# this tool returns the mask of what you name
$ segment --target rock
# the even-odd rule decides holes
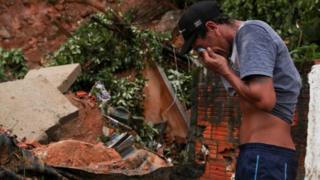
[[[59,128],[60,123],[65,123],[66,121],[78,116],[78,109],[70,103],[66,97],[59,92],[48,80],[40,76],[33,79],[27,79],[8,82],[0,83],[0,123],[4,128],[9,129],[20,138],[24,138],[37,140],[41,142],[47,142],[48,136]]]
[[[0,37],[3,39],[8,39],[12,38],[12,36],[6,28],[2,26],[1,28],[0,26]]]
[[[307,143],[305,163],[305,171],[306,169],[305,179],[312,180],[318,180],[320,176],[320,130],[319,132],[320,126],[320,65],[314,65],[311,71],[308,76],[310,87],[310,100],[309,104],[308,123]]]
[[[159,32],[168,32],[166,31],[172,32],[177,25],[177,24],[179,20],[182,15],[182,11],[180,10],[176,10],[172,11],[168,11],[161,19],[159,23],[156,27],[155,30]]]
[[[49,80],[50,83],[56,87],[63,93],[67,92],[76,79],[81,73],[81,68],[80,64],[70,64],[68,65],[54,66],[52,67],[42,68],[35,70],[31,70],[26,74],[25,79],[33,79],[39,77],[37,76],[42,76]]]

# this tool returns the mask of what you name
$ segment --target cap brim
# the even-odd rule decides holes
[[[197,35],[198,34],[194,33],[190,36],[192,37],[190,37],[186,40],[185,41],[181,49],[180,54],[185,54],[189,53],[189,52],[192,48],[192,46],[195,40],[196,40]]]

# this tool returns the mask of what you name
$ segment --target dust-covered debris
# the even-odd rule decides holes
[[[190,169],[194,164],[187,162],[187,151],[188,147],[186,139],[189,122],[185,107],[180,103],[165,74],[154,64],[150,65],[157,68],[152,71],[158,77],[153,79],[154,84],[161,82],[160,91],[156,92],[159,103],[152,102],[149,94],[149,101],[160,107],[158,123],[149,123],[155,122],[153,118],[143,117],[143,110],[140,106],[143,102],[144,95],[142,91],[146,80],[141,75],[145,58],[140,58],[145,56],[154,62],[156,58],[161,57],[161,45],[152,32],[142,32],[134,27],[124,25],[122,21],[109,22],[101,13],[97,16],[90,17],[94,24],[104,25],[93,29],[113,34],[109,37],[115,42],[106,43],[122,53],[115,53],[115,57],[100,53],[101,57],[95,58],[96,52],[107,52],[104,43],[100,48],[101,43],[96,44],[93,49],[89,44],[89,49],[93,50],[91,54],[86,54],[86,47],[78,46],[80,42],[76,41],[61,48],[76,48],[78,57],[68,63],[80,62],[84,68],[84,73],[77,82],[78,91],[75,96],[71,93],[67,95],[69,100],[80,109],[79,117],[70,118],[68,122],[62,124],[51,133],[50,141],[58,141],[45,146],[35,143],[26,139],[19,144],[19,148],[26,148],[31,150],[46,163],[58,172],[57,176],[73,179],[89,179],[101,177],[119,178],[128,177],[132,179],[173,179],[193,179],[199,177],[202,171],[197,169]],[[144,24],[139,17],[147,17],[154,18],[163,14],[164,10],[154,0],[149,12],[136,16],[136,23]],[[119,43],[124,44],[128,43],[134,45],[124,51],[118,48],[119,40],[111,37],[119,37],[129,40]],[[67,37],[72,35],[54,18],[51,22]],[[71,60],[58,56],[61,51],[49,57],[55,57],[54,61],[64,64]],[[98,85],[89,93],[82,90],[88,90],[93,83],[99,80]],[[56,8],[60,10],[65,9],[58,0]],[[101,61],[107,60],[116,64],[107,65]],[[127,62],[132,58],[134,63],[119,63],[123,60]],[[70,87],[69,83],[66,88],[60,89],[63,93]],[[29,17],[30,25],[34,25],[33,19]],[[123,15],[107,11],[118,17]],[[151,43],[145,43],[145,40],[152,38]],[[67,57],[75,52],[65,52]],[[131,75],[127,75],[126,71],[131,72],[136,71]],[[120,74],[117,78],[113,78],[116,72]],[[125,52],[129,52],[132,57],[128,57]],[[84,38],[80,36],[73,36],[77,39]],[[96,88],[104,93],[95,92]],[[99,73],[92,67],[98,67]],[[92,33],[87,33],[90,40]],[[138,98],[139,103],[132,102]],[[128,69],[134,66],[138,69]],[[149,87],[155,85],[150,82]],[[103,85],[110,86],[104,89]],[[127,30],[132,33],[126,34]],[[84,58],[83,54],[89,55]],[[102,7],[98,10],[104,11]],[[31,43],[36,43],[34,39]],[[105,144],[99,143],[101,140]],[[111,83],[114,87],[110,88]],[[153,51],[155,49],[160,51]]]
[[[56,130],[59,124],[78,116],[78,109],[70,103],[66,97],[44,77],[38,77],[34,79],[20,80],[2,83],[0,85],[0,123],[4,128],[9,129],[21,139],[25,137],[28,139],[34,139],[39,141],[46,142],[51,133]]]
[[[41,76],[45,77],[52,85],[56,87],[63,93],[67,92],[76,79],[81,73],[81,69],[80,64],[67,64],[69,65],[55,66],[31,70],[26,74],[25,79],[32,79]]]
[[[86,179],[86,177],[98,178],[102,176],[115,178],[120,176],[121,177],[133,178],[137,176],[143,177],[148,176],[152,173],[163,168],[169,168],[172,166],[162,158],[153,153],[143,150],[137,150],[125,159],[121,159],[120,155],[115,150],[106,147],[102,144],[97,144],[95,145],[74,140],[70,140],[62,141],[45,146],[41,146],[33,149],[33,153],[17,146],[17,140],[13,137],[5,133],[0,133],[0,179],[12,178],[16,179],[33,178],[47,178],[70,179]],[[167,173],[169,175],[171,170],[169,169]]]
[[[63,140],[58,142],[49,144],[50,145],[42,146],[38,147],[32,150],[34,154],[46,163],[53,166],[70,167],[82,168],[83,169],[93,167],[100,163],[105,164],[110,164],[122,160],[120,155],[112,148],[108,148],[101,143],[96,145],[76,140]],[[106,168],[104,172],[109,172]]]

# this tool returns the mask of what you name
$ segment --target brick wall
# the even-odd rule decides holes
[[[220,180],[230,179],[235,171],[236,159],[238,152],[239,139],[238,138],[239,132],[240,114],[239,105],[236,97],[229,97],[224,89],[219,77],[211,72],[206,76],[202,76],[198,85],[198,96],[197,119],[197,124],[204,127],[203,138],[196,143],[196,152],[200,152],[201,145],[206,145],[209,149],[210,153],[207,162],[204,174],[201,179]],[[303,81],[303,86],[297,107],[297,111],[295,115],[294,123],[292,131],[293,138],[296,145],[299,160],[298,179],[303,179],[304,175],[304,159],[306,150],[307,120],[309,96],[309,87],[307,81],[307,74],[310,69],[310,64],[298,65]]]
[[[205,144],[209,149],[210,153],[208,157],[205,172],[201,179],[219,180],[230,179],[235,169],[236,157],[239,140],[238,141],[240,115],[239,106],[236,98],[227,96],[226,92],[223,87],[219,77],[209,72],[208,75],[202,77],[198,86],[198,108],[197,125],[205,127],[203,134],[203,139],[198,141],[196,144],[196,153],[200,150],[202,144]]]

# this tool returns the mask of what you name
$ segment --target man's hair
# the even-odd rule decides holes
[[[220,16],[218,17],[209,19],[208,21],[212,21],[218,24],[230,24],[232,23],[232,19],[227,15],[225,15],[225,14],[221,12]],[[203,38],[206,36],[207,30],[206,25],[205,27],[206,21],[199,30],[198,33],[198,37]]]
[[[206,0],[208,1],[201,1],[192,5],[185,11],[183,15],[180,19],[178,24],[179,28],[179,31],[182,35],[184,39],[184,44],[181,49],[182,54],[188,53],[192,48],[192,46],[196,38],[204,38],[207,33],[206,22],[210,21],[214,22],[218,24],[231,24],[232,22],[230,18],[226,15],[223,12],[216,1],[210,0],[212,1]]]

